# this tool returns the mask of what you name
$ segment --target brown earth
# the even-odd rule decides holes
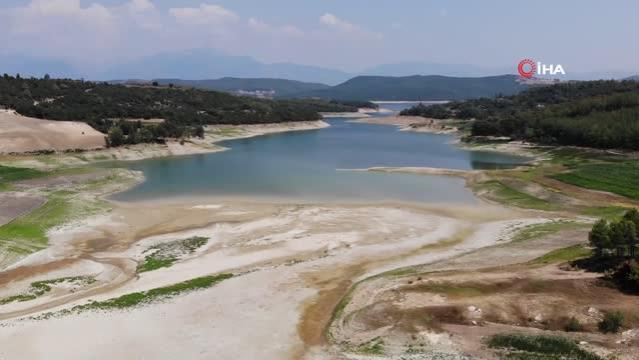
[[[82,149],[83,150],[98,149],[106,147],[105,136],[85,123],[69,121],[54,121],[25,117],[10,111],[2,110],[0,114],[0,153],[20,153],[53,150],[58,151]]]

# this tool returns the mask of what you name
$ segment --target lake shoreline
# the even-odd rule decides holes
[[[245,348],[223,346],[236,337],[225,331],[234,326],[251,326],[253,331],[241,338],[259,346],[261,359],[297,358],[320,352],[320,359],[331,358],[330,345],[323,338],[334,308],[355,282],[390,269],[452,259],[466,253],[512,239],[517,230],[555,217],[525,210],[515,210],[483,202],[473,205],[428,203],[416,204],[388,201],[373,203],[302,203],[283,198],[281,202],[257,201],[193,195],[193,197],[167,198],[151,201],[121,202],[109,200],[110,210],[60,227],[53,232],[55,239],[48,248],[27,258],[3,277],[5,286],[0,297],[23,291],[32,281],[67,276],[90,276],[99,280],[85,288],[73,289],[73,294],[60,290],[30,302],[9,304],[0,331],[12,344],[5,350],[10,354],[25,350],[25,344],[37,341],[52,354],[62,357],[69,351],[59,336],[73,336],[104,357],[123,357],[125,347],[117,329],[135,328],[125,340],[135,339],[135,350],[161,357],[178,355],[156,346],[158,336],[173,349],[179,349],[181,356],[198,356],[204,348],[228,358],[247,356]],[[94,301],[105,301],[124,295],[172,285],[180,281],[229,271],[237,275],[216,286],[159,303],[148,304],[129,311],[114,311],[52,316],[44,320],[31,320],[27,317],[59,312]],[[150,246],[194,236],[206,236],[210,241],[202,250],[180,259],[171,267],[144,273],[135,272]],[[485,172],[432,168],[411,168],[409,172],[467,177]],[[205,339],[218,338],[220,346],[174,335],[186,323]],[[263,135],[267,130],[249,134],[219,129],[219,141]],[[102,346],[91,333],[111,334],[110,347]],[[404,168],[372,168],[365,171],[408,171]],[[273,345],[273,332],[278,334],[277,346]],[[140,322],[148,324],[144,329],[133,325]],[[159,334],[154,329],[170,329]],[[287,130],[273,128],[273,133]],[[224,311],[231,306],[237,311]],[[213,319],[218,326],[209,326]]]

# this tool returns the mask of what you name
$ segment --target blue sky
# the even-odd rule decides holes
[[[528,57],[547,63],[561,63],[568,71],[583,72],[605,70],[639,71],[639,28],[637,21],[639,1],[532,1],[354,0],[191,0],[180,1],[159,0],[3,0],[0,4],[0,21],[4,28],[0,35],[0,55],[20,54],[43,58],[57,58],[87,67],[99,67],[157,53],[177,52],[193,48],[209,48],[230,54],[251,56],[266,62],[290,62],[331,67],[349,71],[358,71],[378,64],[411,61],[466,64],[497,68],[514,65],[522,58]]]

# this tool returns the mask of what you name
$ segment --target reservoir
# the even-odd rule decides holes
[[[358,169],[379,166],[418,166],[460,169],[477,169],[509,167],[525,162],[523,158],[500,153],[461,149],[453,144],[454,136],[446,135],[398,131],[395,126],[355,123],[335,118],[326,120],[331,126],[321,130],[297,131],[226,141],[219,144],[230,149],[224,152],[127,162],[123,166],[144,172],[147,181],[114,196],[114,200],[127,201],[147,200],[179,196],[198,196],[202,195],[235,198],[287,199],[302,202],[342,201],[357,202],[399,201],[441,203],[474,203],[475,199],[471,191],[465,187],[465,180],[453,177],[407,174],[346,171],[342,169]]]

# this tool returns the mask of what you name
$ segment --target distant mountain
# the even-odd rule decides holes
[[[194,80],[172,79],[155,79],[159,84],[164,85],[171,83],[177,85],[202,89],[222,91],[234,93],[245,92],[273,92],[273,97],[287,97],[298,93],[331,88],[329,85],[318,83],[311,83],[291,80],[268,78],[242,78],[224,77],[224,78],[212,80]]]
[[[516,69],[489,69],[473,65],[465,64],[447,64],[427,62],[402,62],[398,63],[382,64],[366,70],[362,72],[362,75],[384,76],[401,76],[424,75],[437,75],[462,77],[485,76],[503,74]]]
[[[431,75],[429,76],[387,77],[379,76],[358,76],[334,87],[300,93],[295,96],[300,97],[311,97],[327,99],[360,100],[459,100],[494,96],[498,94],[508,95],[515,94],[528,87],[517,81],[519,77],[515,75],[505,75],[485,77],[452,77]]]
[[[624,80],[628,80],[639,81],[639,75],[634,75],[636,76],[631,76],[624,79]]]
[[[186,52],[161,54],[142,58],[137,60],[115,66],[99,76],[103,80],[118,79],[139,78],[143,79],[164,78],[189,79],[212,79],[225,77],[248,78],[280,78],[308,82],[316,82],[330,84],[336,84],[346,80],[352,76],[342,71],[313,66],[284,63],[265,64],[247,56],[234,56],[222,54],[212,50],[200,49]]]

